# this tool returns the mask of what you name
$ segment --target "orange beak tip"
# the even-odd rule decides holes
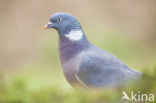
[[[44,30],[48,28],[46,24],[43,28]]]

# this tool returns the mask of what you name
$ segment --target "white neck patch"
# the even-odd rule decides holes
[[[75,41],[82,39],[83,35],[83,32],[80,30],[76,30],[78,31],[72,31],[68,34],[66,34],[64,35],[70,39],[70,40]]]

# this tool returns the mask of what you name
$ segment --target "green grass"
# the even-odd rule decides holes
[[[57,78],[57,80],[63,82],[61,83],[55,84],[56,82],[53,84],[48,82],[52,82],[54,81],[49,78],[49,80],[48,77],[43,77],[45,76],[43,72],[43,75],[41,76],[36,77],[36,75],[31,76],[26,78],[25,75],[20,77],[12,78],[9,83],[6,83],[6,80],[1,78],[3,77],[1,74],[0,87],[0,100],[2,103],[5,102],[25,103],[116,103],[120,102],[120,100],[122,96],[122,89],[109,89],[91,90],[87,90],[80,88],[73,89],[68,87],[66,82],[62,80]],[[130,91],[135,91],[135,92],[139,91],[142,93],[151,93],[155,94],[156,92],[156,70],[154,73],[154,79],[146,80],[144,77],[142,82],[139,82],[134,85],[131,85],[127,87],[123,88],[123,90],[130,94]],[[48,79],[48,80],[45,81],[45,79]]]

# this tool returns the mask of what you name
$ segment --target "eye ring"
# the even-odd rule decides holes
[[[61,22],[62,20],[62,18],[58,18],[58,21]]]

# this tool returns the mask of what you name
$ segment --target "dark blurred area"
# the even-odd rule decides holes
[[[72,14],[78,19],[82,26],[84,31],[88,38],[92,43],[116,56],[123,61],[128,65],[133,68],[139,71],[143,71],[145,70],[148,75],[154,75],[154,69],[156,65],[156,0],[117,0],[110,0],[52,0],[0,0],[0,77],[3,82],[0,84],[5,84],[4,88],[11,84],[11,88],[6,90],[10,91],[11,90],[17,91],[13,88],[16,84],[22,86],[22,88],[26,88],[31,92],[37,90],[39,94],[42,94],[42,89],[53,87],[52,88],[58,87],[57,88],[64,90],[63,99],[67,92],[72,90],[70,86],[65,79],[62,72],[57,49],[58,38],[56,30],[43,30],[43,26],[48,22],[51,15],[56,12],[67,12]],[[68,95],[69,97],[73,94],[70,92]],[[57,91],[54,91],[54,95],[58,93]],[[37,99],[43,96],[38,95]],[[11,92],[4,91],[6,94]],[[23,97],[27,94],[22,93]],[[16,80],[21,82],[16,83]],[[20,92],[16,94],[21,95]],[[83,99],[82,94],[80,97]],[[24,84],[20,83],[24,81]],[[13,96],[9,94],[9,96]]]

